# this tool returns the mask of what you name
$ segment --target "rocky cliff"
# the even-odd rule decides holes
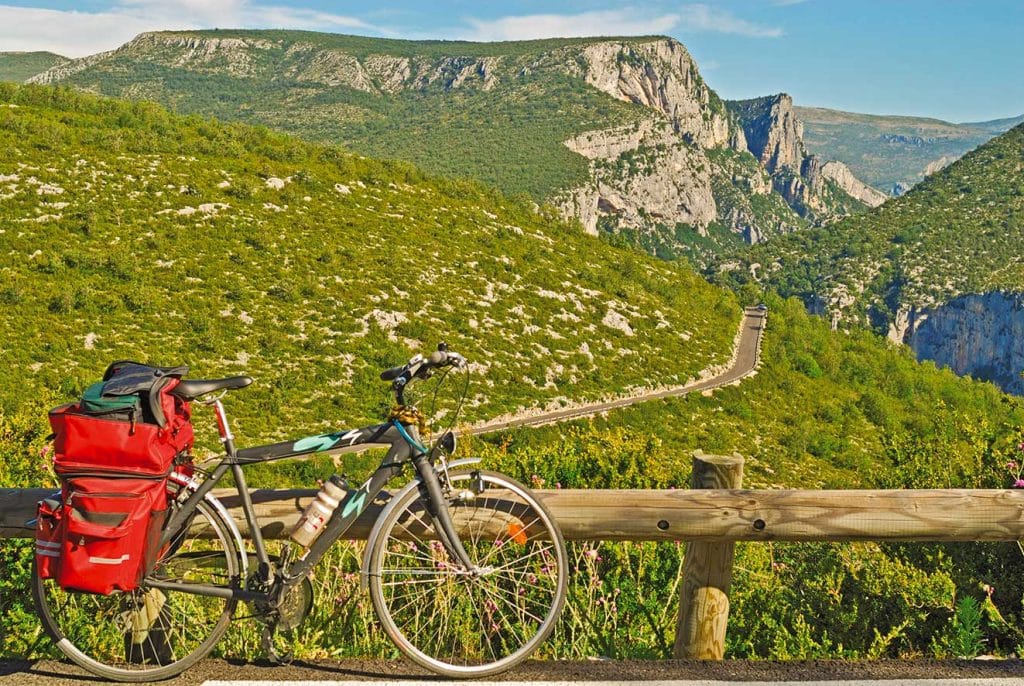
[[[786,93],[748,100],[729,101],[728,106],[738,117],[744,131],[748,149],[761,163],[770,174],[786,168],[798,172],[806,155],[802,139],[802,126],[795,114],[791,97]]]
[[[684,46],[671,38],[569,39],[494,44],[414,42],[282,31],[147,32],[114,51],[70,62],[36,77],[36,83],[66,82],[100,93],[158,100],[176,108],[224,118],[242,118],[322,140],[339,140],[365,154],[408,159],[435,173],[474,176],[510,192],[528,192],[559,207],[566,217],[579,219],[588,232],[625,231],[674,255],[691,237],[732,232],[752,243],[857,209],[859,188],[847,169],[824,166],[812,177],[800,175],[807,158],[789,96],[780,95],[727,106],[702,79],[696,63]],[[586,160],[566,155],[563,146]]]
[[[807,154],[803,140],[803,126],[798,118],[790,95],[783,93],[776,95],[727,103],[729,110],[735,115],[742,126],[748,149],[771,175],[775,189],[799,215],[817,224],[825,223],[867,207],[879,206],[887,196],[858,180],[846,165]]]
[[[992,381],[1008,392],[1020,395],[1024,393],[1024,378],[1020,375],[1024,369],[1024,295],[999,292],[958,297],[941,306],[918,313],[912,313],[912,320],[904,333],[905,339],[919,359],[933,360],[937,365],[947,367],[958,374]]]
[[[590,234],[607,225],[648,233],[658,227],[688,226],[704,237],[714,223],[742,236],[747,242],[758,242],[772,235],[801,227],[799,220],[778,203],[765,213],[753,197],[777,194],[801,217],[825,221],[857,209],[858,202],[875,207],[886,198],[858,181],[843,164],[821,164],[806,155],[791,99],[787,94],[726,104],[701,80],[696,64],[682,45],[668,38],[641,43],[608,41],[589,46],[582,52],[581,73],[587,82],[607,94],[651,109],[653,116],[638,126],[589,132],[565,142],[568,148],[591,159],[591,181],[562,195],[558,203],[565,215],[579,218]],[[717,149],[753,154],[755,165],[746,164],[742,159],[713,153]],[[737,194],[746,196],[745,202],[736,203]]]

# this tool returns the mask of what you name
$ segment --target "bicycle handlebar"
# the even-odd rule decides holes
[[[415,355],[405,365],[384,370],[380,375],[381,380],[392,382],[392,388],[398,395],[401,403],[401,392],[408,383],[414,379],[421,378],[428,378],[432,370],[448,366],[463,368],[468,364],[466,360],[461,354],[447,350],[447,344],[443,343],[438,344],[438,349],[425,358],[420,354]]]

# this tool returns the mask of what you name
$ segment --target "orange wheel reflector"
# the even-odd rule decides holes
[[[511,540],[513,540],[521,545],[525,545],[527,541],[527,536],[525,528],[519,524],[511,523],[508,527],[508,533]]]

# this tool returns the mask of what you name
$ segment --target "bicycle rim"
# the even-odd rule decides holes
[[[374,607],[386,632],[407,656],[432,671],[454,677],[477,677],[504,671],[528,657],[553,630],[565,600],[568,571],[564,544],[557,526],[545,507],[522,485],[496,472],[452,473],[448,507],[465,549],[482,573],[472,575],[450,557],[438,539],[423,496],[417,488],[409,492],[384,521],[371,553],[369,584]]]
[[[54,579],[43,580],[34,575],[33,594],[42,624],[57,646],[69,659],[92,673],[113,680],[138,682],[165,679],[178,674],[209,653],[228,627],[237,601],[145,587],[145,581],[136,591],[101,595],[61,589]],[[214,510],[201,502],[190,526],[172,541],[158,561],[150,577],[168,581],[227,586],[238,573],[238,561],[228,527]]]

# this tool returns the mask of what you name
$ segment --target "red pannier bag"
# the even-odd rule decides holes
[[[164,479],[111,478],[103,477],[73,477],[64,480],[63,537],[56,579],[62,588],[101,594],[134,590],[154,563],[160,533],[169,507]]]
[[[170,394],[188,367],[159,368],[123,360],[109,366],[101,382],[89,387],[80,402],[55,408],[48,417],[54,430],[54,467],[62,479],[62,507],[53,509],[57,525],[40,530],[37,522],[37,565],[43,578],[55,578],[62,588],[101,594],[134,590],[153,565],[168,506],[167,478],[175,462],[185,462],[194,439],[188,403]],[[58,541],[57,558],[49,554]]]
[[[144,476],[167,476],[176,456],[189,450],[194,442],[189,403],[170,394],[186,371],[187,367],[161,368],[126,361],[112,364],[104,375],[103,388],[104,396],[129,398],[138,401],[140,410],[127,413],[116,412],[104,413],[86,408],[85,401],[64,405],[50,411],[49,420],[54,431],[54,466],[58,474],[105,473]]]
[[[43,579],[55,578],[58,573],[60,561],[60,552],[62,545],[64,532],[62,504],[57,498],[61,494],[57,494],[52,498],[44,499],[38,503],[35,530],[35,554],[36,568],[38,576]]]

